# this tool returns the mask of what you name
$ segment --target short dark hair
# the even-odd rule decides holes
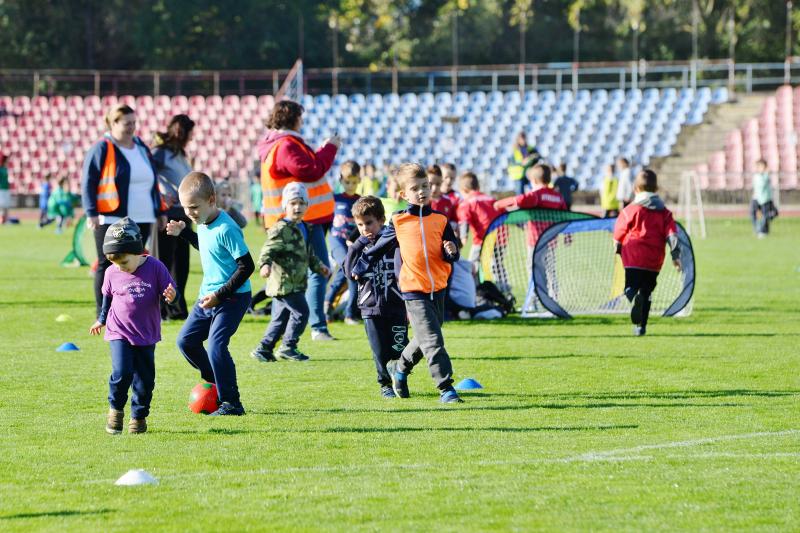
[[[443,168],[447,169],[452,172],[455,173],[456,171],[456,166],[452,163],[447,162],[449,163],[444,163],[440,166]]]
[[[634,183],[634,187],[638,188],[644,191],[654,193],[658,191],[657,176],[653,170],[646,168],[639,172],[636,177]]]
[[[435,175],[441,177],[442,177],[442,171],[439,165],[433,164],[435,165],[430,165],[426,170],[426,174],[429,175]]]
[[[182,180],[179,187],[179,191],[183,191],[192,196],[197,196],[205,200],[209,200],[216,193],[214,182],[208,175],[201,172],[194,171],[186,175]]]
[[[107,128],[110,130],[113,124],[117,122],[122,116],[130,114],[136,114],[133,108],[125,104],[120,103],[111,107],[107,112],[104,118]]]
[[[352,160],[348,160],[341,165],[340,170],[340,177],[355,176],[359,176],[361,170],[361,166],[356,161]]]
[[[282,129],[293,129],[299,119],[305,111],[304,107],[299,103],[289,100],[284,100],[279,102],[275,103],[270,116],[266,124],[268,128],[277,130]]]
[[[478,178],[476,174],[470,171],[462,173],[459,177],[459,182],[463,188],[469,191],[478,191],[480,186]]]
[[[380,199],[374,196],[367,195],[359,198],[353,205],[351,212],[354,218],[357,217],[362,218],[368,216],[373,216],[378,220],[385,219],[385,209]]]
[[[558,171],[563,174],[565,174],[567,171],[567,167],[566,163],[562,163],[564,162],[558,164]]]
[[[541,164],[537,164],[527,170],[527,177],[532,181],[546,185],[550,183],[551,179],[551,169],[549,165]]]

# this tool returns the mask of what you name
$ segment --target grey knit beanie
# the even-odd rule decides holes
[[[111,225],[106,232],[103,243],[103,254],[120,253],[124,253],[140,255],[144,252],[141,233],[138,225],[127,217]]]

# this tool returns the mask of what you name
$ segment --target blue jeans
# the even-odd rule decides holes
[[[515,194],[520,195],[518,194],[523,194],[528,190],[530,190],[530,182],[526,176],[524,176],[520,179],[514,181]]]
[[[332,280],[327,293],[326,300],[331,307],[336,295],[344,284],[347,283],[349,293],[345,309],[345,317],[350,319],[357,317],[357,312],[356,308],[358,285],[353,279],[346,278],[343,266],[347,253],[347,248],[346,241],[340,238],[334,237],[329,238],[330,252],[334,260],[339,266]]]
[[[324,312],[324,304],[327,279],[323,276],[308,270],[308,286],[306,292],[306,297],[309,308],[309,320],[312,330],[321,331],[327,331],[327,324]],[[328,251],[325,238],[325,227],[322,225],[310,224],[309,241],[312,249],[322,263],[328,267],[330,267],[328,256]]]
[[[283,347],[296,348],[299,339],[306,327],[309,316],[309,308],[305,296],[301,291],[286,295],[272,298],[271,319],[260,344],[269,351],[273,350],[281,336],[283,336]]]
[[[236,331],[249,305],[251,298],[250,292],[236,294],[215,307],[208,309],[201,308],[199,302],[195,304],[177,338],[178,348],[190,364],[200,371],[203,380],[216,384],[220,401],[238,404],[240,400],[237,382],[235,365],[228,349],[230,338]],[[208,352],[202,343],[209,339]]]
[[[112,367],[112,372],[109,378],[109,405],[116,410],[123,410],[127,402],[128,389],[132,387],[131,414],[133,418],[145,418],[149,415],[150,405],[155,384],[155,374],[154,357],[155,345],[135,346],[124,340],[110,340]]]

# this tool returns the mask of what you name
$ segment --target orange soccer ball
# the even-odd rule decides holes
[[[203,382],[196,385],[192,390],[190,394],[188,407],[193,412],[199,414],[209,414],[217,410],[220,404],[216,385],[212,383]]]

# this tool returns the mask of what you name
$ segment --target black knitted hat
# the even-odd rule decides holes
[[[103,254],[120,253],[124,253],[140,255],[144,252],[141,233],[138,225],[127,217],[111,225],[106,232],[103,243]]]

